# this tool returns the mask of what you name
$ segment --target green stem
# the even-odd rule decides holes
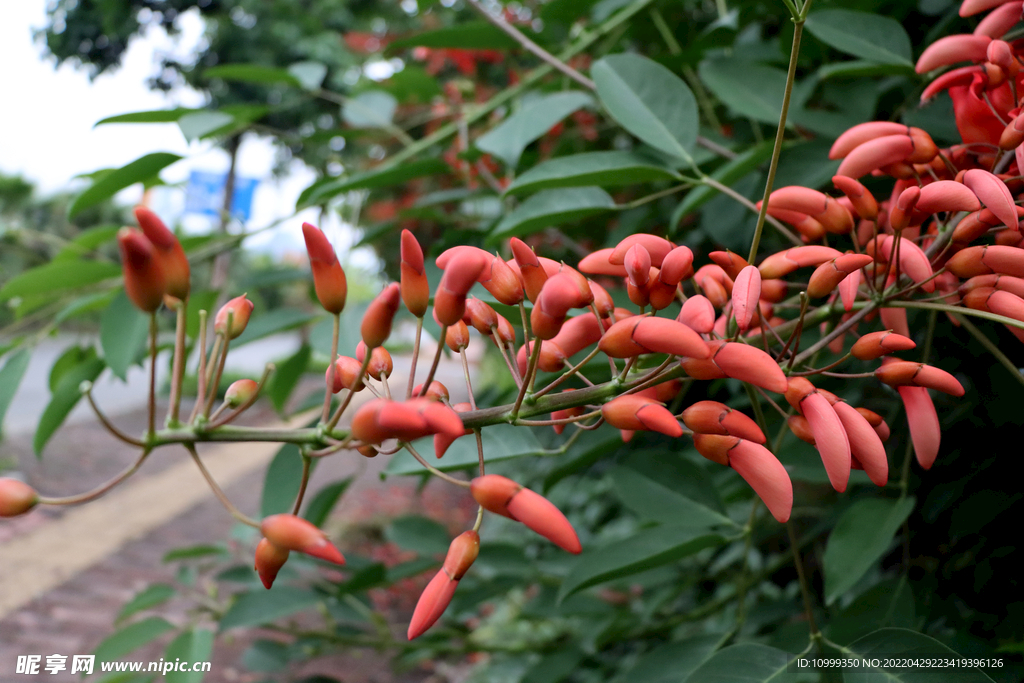
[[[412,393],[415,383],[415,375],[418,357],[419,356],[421,339],[423,326],[423,317],[417,317],[417,327],[415,337],[407,388],[406,396],[408,398],[412,397]]]
[[[185,349],[187,314],[187,299],[179,303],[177,309],[174,353],[169,403],[170,407],[166,422],[167,426],[178,426],[182,391],[182,387],[185,365]]]
[[[155,393],[156,391],[156,375],[157,343],[158,325],[155,311],[150,314],[150,378],[148,404],[148,428],[147,433],[150,439],[155,433],[156,403]]]
[[[335,363],[339,341],[340,329],[340,314],[336,313],[333,316],[332,339],[327,379],[327,385],[325,388],[325,394],[320,423],[326,424],[330,415],[330,407],[332,399],[336,367]]]

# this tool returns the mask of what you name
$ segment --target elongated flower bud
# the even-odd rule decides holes
[[[471,530],[463,533],[452,541],[442,568],[422,593],[414,611],[407,634],[410,641],[430,628],[447,608],[458,582],[476,559],[479,551],[479,534]]]
[[[290,514],[277,514],[265,518],[262,522],[260,528],[264,537],[277,547],[285,550],[301,552],[342,566],[345,562],[341,553],[327,538],[325,533],[310,522]]]
[[[447,262],[445,270],[435,294],[434,305],[434,316],[441,325],[453,325],[462,319],[465,311],[466,296],[492,257],[482,250],[478,252],[463,251],[456,254]]]
[[[607,403],[602,406],[602,415],[607,422],[614,427],[633,431],[640,430],[656,431],[676,438],[683,434],[682,428],[672,413],[658,402],[651,399],[635,395],[623,395]]]
[[[32,509],[38,502],[38,495],[32,487],[22,481],[11,478],[0,478],[0,517],[14,517],[25,513]]]
[[[303,223],[302,229],[313,276],[317,298],[325,310],[337,316],[344,308],[347,295],[347,282],[345,274],[330,243],[319,228],[308,223]]]
[[[452,351],[456,353],[468,347],[470,339],[468,327],[464,321],[460,320],[446,328],[446,334],[445,343]]]
[[[355,392],[362,391],[365,387],[362,381],[360,374],[362,367],[361,361],[351,357],[341,356],[334,363],[333,381],[331,378],[331,371],[328,367],[327,377],[331,384],[331,389],[332,393],[337,393],[346,388]]]
[[[389,378],[393,370],[393,361],[390,353],[383,346],[378,346],[371,351],[371,360],[367,367],[367,375],[370,377],[379,381],[383,378]],[[366,350],[366,346],[364,342],[360,341],[356,347],[356,359],[360,364],[364,361]]]
[[[227,302],[218,312],[215,318],[214,329],[217,334],[227,335],[229,339],[235,339],[243,333],[247,325],[254,307],[254,303],[246,298],[246,293]],[[231,319],[229,327],[229,315]]]
[[[126,294],[136,307],[147,313],[155,312],[162,303],[166,288],[165,275],[151,243],[140,231],[125,227],[119,231],[118,236]]]
[[[225,401],[229,408],[237,408],[249,402],[255,395],[259,387],[257,383],[251,379],[241,379],[232,383],[225,392]]]
[[[364,315],[361,326],[362,340],[368,348],[373,349],[381,345],[389,337],[394,317],[397,312],[400,301],[400,287],[398,283],[391,283],[370,303]]]
[[[523,282],[526,296],[531,302],[535,302],[548,276],[537,256],[530,247],[517,238],[511,238],[510,245],[516,263],[519,267]]]
[[[143,233],[152,245],[165,277],[166,294],[182,301],[188,298],[190,290],[190,265],[179,241],[158,216],[146,207],[138,206],[133,211]]]
[[[409,230],[403,230],[401,238],[400,264],[401,276],[400,287],[402,300],[411,314],[419,318],[423,317],[428,307],[430,295],[429,285],[425,272],[424,259],[422,249],[415,237]]]
[[[893,352],[913,349],[917,346],[913,340],[888,330],[884,330],[866,334],[854,343],[850,351],[851,355],[860,360],[873,360]]]
[[[762,431],[752,419],[743,413],[732,409],[722,403],[706,400],[693,404],[683,412],[681,416],[687,427],[696,432],[715,434],[727,434],[737,436],[757,443],[764,444],[766,439]]]
[[[291,551],[278,547],[265,538],[262,538],[257,546],[255,553],[255,562],[254,567],[266,589],[270,589],[280,569],[286,563]]]
[[[563,514],[549,501],[535,492],[531,491],[500,475],[484,475],[471,481],[471,493],[476,501],[485,509],[521,522],[530,529],[571,553],[578,554],[582,549],[577,534]]]

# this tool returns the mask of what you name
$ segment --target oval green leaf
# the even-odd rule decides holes
[[[497,225],[488,241],[493,243],[506,238],[528,234],[555,224],[576,220],[587,216],[616,209],[615,201],[603,189],[596,187],[583,187],[541,191],[528,198]]]
[[[699,123],[696,100],[689,88],[680,78],[663,66],[643,56],[632,54],[606,56],[594,64],[591,72],[600,100],[612,117],[629,132],[654,148],[684,160],[690,159],[695,145]]]
[[[165,602],[176,594],[175,589],[168,584],[153,584],[137,594],[127,603],[123,606],[116,619],[117,622],[123,621],[127,617],[136,613],[156,606]]]
[[[256,626],[274,621],[306,609],[320,602],[323,598],[320,594],[312,590],[289,586],[276,586],[271,591],[260,588],[258,592],[244,593],[239,595],[220,621],[220,632],[234,628]]]
[[[266,394],[279,414],[283,414],[288,400],[297,386],[309,364],[313,352],[309,344],[303,344],[293,355],[278,364],[266,388]]]
[[[306,520],[318,527],[324,523],[337,502],[354,479],[349,477],[331,483],[319,489],[307,506],[303,516]]]
[[[138,358],[143,349],[148,336],[149,318],[135,307],[122,289],[114,298],[102,314],[100,329],[100,340],[105,362],[114,374],[123,381],[126,381],[127,370]]]
[[[962,656],[935,639],[912,630],[897,628],[883,628],[864,636],[842,650],[845,655],[863,660],[862,658],[881,659],[883,664],[892,660],[919,658],[944,658],[957,659]],[[880,667],[872,669],[858,669],[857,675],[849,678],[866,683],[992,683],[993,679],[977,668],[936,668],[914,667],[906,668]]]
[[[115,632],[102,641],[94,653],[97,660],[104,661],[111,661],[116,660],[155,639],[174,628],[172,624],[160,617],[151,617],[141,621],[132,623]]]
[[[120,168],[104,174],[91,186],[77,197],[69,209],[68,216],[72,218],[85,209],[100,203],[112,197],[119,191],[139,182],[150,182],[161,170],[181,159],[179,155],[163,152],[158,152],[145,155]]]
[[[699,65],[699,74],[701,79],[712,93],[737,114],[777,126],[779,120],[786,84],[786,71],[734,58],[725,59],[705,60]]]
[[[806,20],[805,27],[813,35],[824,43],[844,53],[873,62],[913,67],[910,37],[901,24],[893,18],[874,13],[843,9],[827,9],[811,13]]]
[[[203,71],[203,77],[207,79],[217,78],[229,81],[253,83],[266,85],[277,84],[284,84],[296,86],[302,86],[300,80],[286,69],[265,66],[254,64],[235,63],[219,65],[208,68]]]
[[[843,512],[829,538],[823,558],[826,603],[830,604],[857,583],[860,579],[888,549],[897,531],[913,510],[915,500],[913,496],[894,500],[875,498],[859,500]]]
[[[179,660],[196,664],[209,662],[213,647],[214,634],[212,630],[201,628],[194,628],[181,633],[169,644],[165,652],[165,660],[169,662]],[[165,674],[165,683],[201,683],[204,677],[204,671],[170,671]]]
[[[786,671],[794,656],[784,651],[768,646],[755,643],[740,643],[718,651],[686,678],[687,683],[783,683],[797,680],[797,675]]]
[[[550,94],[534,99],[512,114],[491,130],[476,140],[476,147],[501,159],[510,167],[516,166],[522,153],[529,144],[542,136],[562,119],[585,106],[591,105],[593,101],[589,94],[577,91],[568,91]]]
[[[28,367],[31,356],[31,348],[26,347],[18,350],[9,356],[0,372],[0,432],[1,434],[4,417]]]
[[[675,525],[664,525],[639,530],[626,539],[592,551],[585,548],[582,554],[563,582],[558,597],[559,602],[579,591],[592,586],[647,571],[676,561],[706,548],[725,543],[728,539],[718,534],[710,534],[698,527]]]
[[[83,381],[94,381],[105,367],[103,360],[93,356],[63,373],[53,392],[51,399],[39,421],[33,442],[34,450],[37,456],[41,455],[46,444],[81,398],[80,386]]]
[[[115,264],[81,260],[61,260],[36,267],[19,274],[7,281],[0,290],[0,301],[6,301],[16,297],[32,296],[74,289],[78,289],[120,276],[121,268]]]
[[[632,151],[600,151],[555,158],[537,165],[520,175],[505,191],[510,195],[522,195],[544,189],[563,187],[596,186],[607,187],[629,185],[664,180],[679,180],[678,174],[658,161]]]

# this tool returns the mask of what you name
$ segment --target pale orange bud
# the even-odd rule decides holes
[[[649,252],[644,248],[642,244],[634,244],[627,252],[623,264],[626,269],[629,281],[634,287],[641,288],[645,288],[650,280],[651,258]]]
[[[485,289],[497,300],[503,304],[513,306],[524,300],[524,289],[522,281],[503,259],[495,255],[488,266],[484,268],[478,280]]]
[[[336,315],[342,313],[347,297],[347,282],[345,274],[330,243],[319,228],[308,223],[303,223],[302,228],[305,243],[311,266],[317,298],[325,310]]]
[[[332,377],[330,367],[327,371],[327,380],[330,384],[332,393],[337,393],[346,388],[356,392],[361,391],[365,388],[360,375],[362,368],[361,362],[354,358],[345,356],[341,356],[334,362]]]
[[[695,432],[717,434],[726,434],[736,436],[762,444],[766,442],[766,438],[761,430],[753,420],[742,412],[736,411],[721,403],[707,400],[693,404],[684,411],[681,416],[686,426]]]
[[[649,254],[653,266],[660,267],[665,257],[676,245],[663,238],[652,234],[640,233],[628,236],[619,243],[608,257],[610,263],[616,265],[624,265],[627,252],[635,245],[642,245]]]
[[[365,312],[361,325],[361,334],[364,344],[371,349],[381,346],[390,334],[394,317],[397,312],[400,301],[400,287],[398,283],[391,283],[370,303]]]
[[[476,531],[469,530],[456,537],[451,543],[442,568],[452,580],[457,581],[463,577],[478,556],[480,541],[479,536]]]
[[[842,253],[832,248],[818,245],[811,245],[802,247],[796,247],[771,255],[764,260],[758,268],[764,280],[781,278],[801,267],[816,266],[843,255]]]
[[[278,514],[264,518],[260,526],[261,533],[272,544],[284,550],[301,552],[342,566],[345,562],[341,553],[327,538],[325,533],[310,522],[290,514]]]
[[[939,180],[920,188],[920,196],[916,205],[917,210],[927,213],[935,213],[943,211],[977,211],[982,208],[979,199],[972,190],[963,184],[950,180]]]
[[[769,206],[804,213],[821,223],[829,232],[843,234],[852,231],[854,223],[851,213],[832,198],[816,190],[798,186],[789,186],[775,189],[769,197]],[[838,175],[849,175],[840,168]]]
[[[760,298],[761,275],[755,266],[747,265],[742,268],[736,277],[731,298],[733,306],[733,312],[737,325],[741,331],[747,330],[758,309],[758,302]]]
[[[713,362],[730,377],[753,384],[769,391],[785,394],[788,384],[785,374],[774,359],[761,349],[737,342],[725,342],[713,354]]]
[[[143,233],[153,246],[155,255],[165,276],[166,294],[182,301],[188,298],[190,290],[190,267],[189,262],[179,241],[156,214],[146,207],[138,206],[133,211]]]
[[[287,560],[290,554],[289,550],[278,547],[263,537],[258,544],[255,553],[254,569],[258,572],[259,578],[266,589],[270,589],[280,570]]]
[[[371,357],[370,362],[367,367],[367,375],[379,381],[383,378],[388,378],[392,374],[393,368],[393,360],[389,352],[383,346],[378,346],[371,351]],[[361,364],[364,360],[366,352],[366,346],[364,342],[360,341],[356,347],[356,360]]]
[[[837,171],[837,175],[858,178],[868,174],[877,169],[883,168],[902,161],[911,155],[914,149],[914,141],[906,134],[897,134],[872,139],[858,146],[846,155]]]
[[[885,136],[898,135],[909,135],[910,130],[907,125],[894,122],[873,121],[855,125],[839,136],[833,144],[829,153],[829,159],[840,159],[846,156],[856,148],[871,140]]]
[[[729,452],[729,465],[740,475],[762,500],[778,522],[785,523],[790,519],[793,503],[793,492],[792,483],[785,468],[774,455],[762,445],[741,439]]]
[[[946,267],[957,276],[964,279],[980,275],[996,273],[1015,277],[1024,278],[1024,249],[1010,246],[993,245],[966,248],[956,254],[947,261]]]
[[[916,73],[925,73],[944,66],[948,66],[962,61],[981,62],[987,60],[987,48],[992,39],[986,36],[967,34],[944,36],[930,44],[922,53],[915,66]]]
[[[707,358],[710,354],[708,346],[695,331],[680,322],[665,318],[635,317],[621,320],[613,325],[606,331],[599,344],[599,349],[604,353],[614,358],[627,358],[646,353],[663,353],[700,359]]]
[[[362,455],[367,458],[371,458],[376,457],[379,453],[375,446],[371,444],[365,444],[358,446],[354,449]]]
[[[882,382],[891,386],[899,386],[910,385],[931,388],[956,397],[962,397],[965,392],[962,385],[950,374],[936,367],[920,363],[887,359],[885,363],[875,371],[875,376]]]
[[[531,302],[535,302],[548,275],[533,250],[518,238],[511,238],[510,245],[515,261],[519,268],[526,295]]]
[[[912,127],[909,130],[909,134],[914,144],[914,150],[912,154],[907,157],[906,162],[912,164],[927,164],[937,157],[939,151],[938,147],[928,132],[920,128]]]
[[[492,257],[479,249],[479,253],[465,251],[456,253],[448,262],[434,298],[434,316],[441,325],[453,325],[464,316],[466,296]]]
[[[847,254],[820,265],[813,273],[806,291],[813,299],[829,295],[834,289],[850,275],[872,262],[872,257],[866,254]],[[859,286],[859,274],[852,282]]]
[[[237,408],[249,402],[255,396],[259,386],[254,380],[248,379],[241,379],[232,383],[225,392],[225,403],[232,409]]]
[[[443,456],[452,443],[460,437],[444,432],[438,432],[433,436],[433,441],[435,452],[435,456],[439,459]],[[457,413],[462,413],[472,410],[471,404],[464,402],[452,404],[452,409]],[[465,429],[460,436],[472,434],[472,430]]]
[[[589,346],[599,341],[607,324],[599,323],[593,313],[588,313],[567,319],[556,336],[550,340],[569,357]]]
[[[538,362],[538,368],[544,372],[561,372],[564,368],[564,364],[567,359],[565,352],[551,339],[541,344]],[[521,346],[517,354],[517,364],[521,375],[525,375],[528,368],[528,354],[532,351],[533,343]]]
[[[422,249],[414,235],[409,230],[403,230],[401,238],[400,259],[400,268],[401,272],[400,289],[401,297],[406,307],[415,317],[422,318],[428,308],[430,296],[429,285],[425,272],[425,267]]]
[[[862,218],[872,221],[878,217],[878,205],[875,198],[868,189],[855,179],[850,177],[837,175],[832,178],[833,183],[850,201],[857,214]]]
[[[160,262],[150,241],[139,231],[125,227],[118,232],[118,239],[122,262],[122,268],[126,294],[136,307],[147,313],[155,312],[162,304],[166,286],[165,276]]]
[[[227,302],[218,312],[215,318],[214,329],[217,334],[226,335],[230,339],[235,339],[242,334],[247,326],[252,311],[254,307],[254,303],[246,298],[246,293]],[[229,325],[229,315],[231,320]]]
[[[714,251],[707,255],[731,278],[735,280],[741,271],[749,265],[744,258],[730,251]]]
[[[701,433],[694,433],[692,436],[697,450],[702,456],[713,462],[729,466],[729,451],[735,447],[741,440],[738,436]]]
[[[694,256],[691,250],[685,246],[674,247],[665,257],[660,267],[659,277],[660,281],[673,287],[683,280],[693,275],[692,265]]]
[[[671,305],[676,300],[677,288],[676,286],[665,284],[658,279],[658,269],[652,268],[651,270],[652,274],[647,288],[648,292],[648,301],[654,311],[659,311],[664,309]]]
[[[1024,112],[1021,112],[1012,120],[1006,126],[1000,138],[999,143],[1000,148],[1004,150],[1011,150],[1023,143],[1024,143]]]
[[[516,339],[515,330],[511,323],[504,317],[499,314],[497,317],[496,336],[496,340],[500,340],[501,343],[513,343],[514,345]]]
[[[577,300],[578,302],[576,307],[586,307],[594,301],[594,293],[591,287],[588,278],[574,268],[562,262],[559,266],[557,273],[567,276],[574,282],[577,288],[579,296]]]
[[[498,315],[494,309],[484,301],[472,297],[467,299],[463,321],[473,326],[477,331],[486,336],[492,335],[494,330],[498,325]]]
[[[841,420],[830,403],[821,393],[815,391],[808,394],[800,401],[799,408],[808,422],[815,439],[815,445],[820,454],[831,484],[836,491],[843,492],[847,486],[851,469],[851,452],[849,440]]]
[[[858,462],[874,484],[878,486],[885,486],[888,480],[888,462],[884,446],[879,436],[862,414],[845,402],[839,401],[831,405],[841,422],[849,440],[852,457]]]
[[[897,390],[904,404],[910,433],[917,461],[926,470],[931,468],[938,454],[941,438],[941,429],[935,408],[927,388],[912,386],[898,386]]]
[[[471,481],[471,492],[475,500],[485,509],[521,522],[530,529],[571,553],[579,554],[582,549],[577,534],[563,514],[549,501],[535,492],[524,488],[512,481],[499,475],[484,475]]]
[[[448,402],[450,395],[445,385],[438,381],[433,380],[424,392],[422,383],[413,388],[412,396],[422,396],[431,400]]]
[[[696,295],[686,299],[676,320],[697,332],[703,334],[710,334],[715,324],[715,313],[713,304],[704,295]]]
[[[815,441],[813,433],[807,419],[800,415],[791,415],[787,420],[787,424],[791,432],[801,440],[811,445],[815,445]]]
[[[413,640],[431,627],[443,613],[450,602],[457,584],[478,556],[480,542],[478,533],[471,530],[463,533],[452,541],[442,568],[426,587],[418,601],[407,632],[408,639]]]
[[[602,287],[590,280],[589,285],[594,298],[593,304],[599,316],[606,319],[615,309],[614,301],[608,292]]]
[[[619,429],[656,431],[674,437],[682,436],[682,429],[674,416],[660,403],[644,397],[633,395],[623,395],[607,403],[602,406],[602,415],[607,423]]]
[[[890,353],[912,349],[917,346],[913,340],[888,330],[868,333],[855,342],[850,352],[856,358],[862,360],[873,360]]]
[[[625,267],[621,265],[610,264],[609,257],[615,250],[614,248],[607,248],[593,252],[582,259],[579,263],[579,269],[581,272],[593,275],[604,275],[616,277],[626,277],[626,272]]]
[[[970,169],[964,174],[963,182],[966,187],[1007,226],[1016,228],[1017,222],[1017,208],[1010,190],[1000,178],[991,172],[981,169]]]
[[[446,327],[446,334],[445,343],[452,351],[457,353],[468,346],[470,339],[467,325],[461,319],[454,324]]]
[[[25,513],[32,509],[38,502],[38,494],[31,486],[19,480],[11,478],[0,478],[0,518],[17,516]]]
[[[916,218],[923,215],[924,208],[914,214],[921,197],[921,189],[915,185],[906,188],[898,195],[895,202],[890,202],[889,209],[889,223],[892,230],[898,232],[903,230],[909,226],[921,222]]]

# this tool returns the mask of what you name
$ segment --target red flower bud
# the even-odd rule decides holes
[[[262,538],[257,546],[255,553],[255,563],[254,567],[266,589],[270,589],[280,569],[286,563],[291,551],[278,547],[265,538]]]
[[[398,283],[391,283],[370,303],[363,317],[361,328],[362,339],[367,347],[373,349],[382,345],[385,340],[389,337],[394,317],[398,309],[400,301],[400,287]]]
[[[227,302],[218,312],[215,318],[214,329],[217,334],[226,334],[231,340],[235,339],[243,333],[247,325],[254,306],[253,302],[246,299],[246,293]],[[229,313],[231,318],[230,329],[228,329],[228,321]]]
[[[499,475],[484,475],[471,481],[471,492],[475,500],[485,509],[521,522],[526,526],[571,553],[578,554],[582,549],[577,535],[564,515],[549,501],[535,492],[524,488],[512,481]]]
[[[457,353],[468,346],[470,339],[467,325],[461,319],[454,324],[446,327],[446,334],[445,343],[453,352]]]
[[[259,386],[254,380],[248,379],[241,379],[232,383],[225,392],[225,401],[229,408],[237,408],[249,402],[255,396]]]
[[[0,517],[14,517],[25,513],[32,509],[38,502],[38,495],[32,487],[22,481],[11,478],[0,478]]]
[[[412,393],[413,396],[422,396],[432,400],[448,402],[450,395],[445,385],[438,381],[432,380],[425,393],[423,393],[423,385],[421,384],[415,386]]]
[[[372,349],[370,362],[367,368],[367,375],[379,381],[382,378],[389,378],[393,370],[393,361],[389,352],[382,345]],[[360,341],[357,345],[356,350],[356,359],[360,364],[364,361],[366,350],[366,346],[364,342]]]
[[[155,312],[161,305],[166,289],[165,276],[160,262],[150,241],[139,231],[126,227],[119,231],[118,236],[126,294],[136,307],[147,313]]]
[[[153,247],[155,255],[161,266],[165,277],[166,294],[182,301],[188,298],[190,290],[190,265],[179,241],[158,216],[146,207],[138,206],[133,210],[142,231]]]
[[[548,275],[533,250],[518,238],[511,238],[510,245],[515,261],[519,268],[524,286],[526,296],[531,302],[535,302]]]
[[[347,283],[345,274],[330,243],[319,228],[308,223],[303,223],[302,229],[313,276],[316,295],[323,308],[333,314],[339,314],[344,308],[347,295]]]
[[[403,230],[401,240],[401,279],[400,286],[402,299],[409,311],[416,317],[423,317],[428,307],[430,295],[429,284],[425,273],[423,252],[413,233],[407,230]]]
[[[479,551],[479,537],[476,531],[469,530],[452,540],[443,567],[425,589],[416,605],[407,634],[410,641],[430,628],[447,608],[458,582],[476,559]]]
[[[260,528],[265,538],[280,549],[301,552],[340,565],[345,563],[343,556],[327,538],[325,533],[310,522],[290,514],[277,514],[265,518],[262,522]]]
[[[736,411],[721,403],[713,401],[701,401],[692,405],[684,411],[681,416],[687,427],[696,432],[737,436],[757,443],[764,444],[766,439],[762,431],[753,420],[742,412]]]
[[[331,376],[331,368],[328,368],[326,378],[330,385],[332,393],[337,393],[346,388],[356,392],[361,391],[365,388],[360,373],[362,366],[360,361],[352,357],[340,356],[334,363],[333,380]]]
[[[488,263],[489,254],[481,251],[460,251],[447,261],[443,276],[435,294],[434,305],[434,316],[441,325],[453,325],[464,317],[466,296]]]
[[[635,395],[624,395],[616,398],[602,406],[602,415],[607,423],[614,427],[631,431],[642,430],[656,431],[674,437],[682,436],[683,431],[678,422],[671,412],[658,402],[651,399]]]

